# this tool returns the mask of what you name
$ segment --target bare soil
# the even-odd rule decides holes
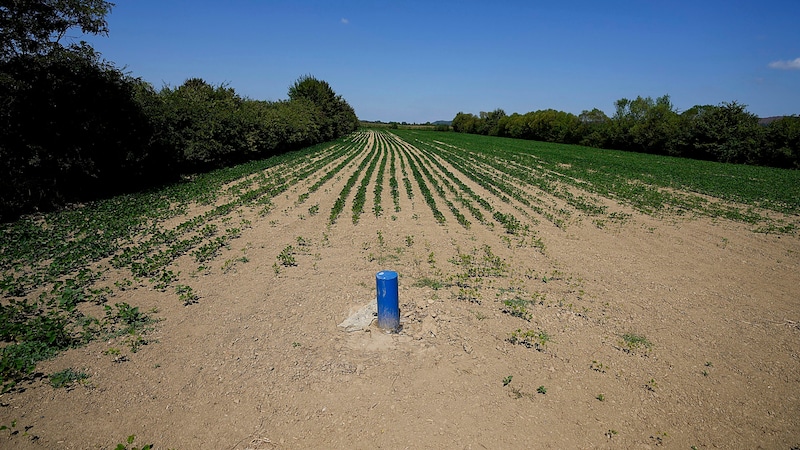
[[[0,431],[0,448],[113,448],[135,434],[134,447],[239,449],[308,448],[646,448],[798,448],[800,444],[800,237],[756,234],[746,224],[700,218],[646,216],[609,199],[599,199],[625,220],[596,220],[575,210],[561,228],[519,205],[507,204],[463,177],[464,182],[498,209],[530,225],[529,233],[508,236],[498,224],[473,222],[466,230],[441,203],[447,223],[438,225],[412,177],[415,195],[409,199],[400,183],[400,211],[394,211],[386,166],[381,216],[374,216],[371,186],[363,216],[353,225],[350,208],[353,193],[337,223],[328,226],[329,211],[358,160],[300,204],[296,201],[322,173],[295,185],[265,217],[245,207],[234,216],[252,223],[205,271],[188,255],[171,267],[200,297],[198,303],[185,306],[170,292],[159,292],[146,283],[116,293],[110,302],[129,302],[161,319],[136,353],[120,337],[71,350],[37,367],[44,374],[71,367],[90,373],[90,379],[69,389],[53,389],[44,379],[29,383],[19,391],[0,396],[0,426],[16,421],[15,430]],[[375,273],[385,269],[399,272],[402,331],[389,334],[374,324],[366,331],[346,332],[336,325],[375,298]],[[475,266],[500,268],[460,287],[454,280],[466,270],[463,255],[471,255]],[[510,339],[516,330],[547,333],[546,342],[528,347]],[[527,318],[508,314],[503,300],[528,298]],[[296,251],[296,266],[281,266],[276,257],[290,244]],[[565,208],[558,200],[526,187],[554,211]],[[409,144],[396,144],[403,156],[422,153]],[[626,344],[625,336],[645,338],[649,346]],[[126,275],[109,273],[109,283]]]

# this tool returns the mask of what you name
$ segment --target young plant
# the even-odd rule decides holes
[[[502,312],[510,315],[513,317],[517,317],[529,322],[532,318],[532,314],[527,310],[528,301],[524,299],[520,298],[515,298],[513,299],[508,299],[503,301],[503,305]]]
[[[197,303],[199,299],[199,297],[193,290],[190,286],[184,285],[176,285],[175,291],[178,296],[180,301],[182,302],[184,306],[188,306]]]
[[[126,442],[128,444],[118,444],[115,448],[115,450],[151,450],[154,446],[151,444],[147,444],[140,448],[136,447],[130,447],[135,440],[135,435],[131,435],[127,437]]]
[[[295,251],[293,246],[286,246],[277,257],[278,261],[282,266],[286,267],[297,266],[297,263],[295,257]]]
[[[607,366],[595,360],[594,359],[590,365],[590,368],[595,371],[601,373],[605,373],[606,371]]]
[[[646,352],[652,348],[653,344],[644,336],[631,333],[627,333],[622,336],[623,352],[631,353],[637,350],[642,349]]]
[[[51,386],[55,389],[65,387],[69,388],[75,383],[79,383],[91,376],[86,373],[69,368],[52,374],[48,376]]]
[[[508,339],[509,343],[522,345],[528,348],[533,348],[540,352],[545,350],[546,345],[551,339],[550,335],[546,332],[542,330],[529,330],[522,332],[520,328],[510,334],[512,335]]]

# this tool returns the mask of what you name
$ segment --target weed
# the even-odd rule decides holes
[[[461,301],[465,301],[477,304],[481,304],[480,294],[476,288],[470,287],[463,287],[459,289],[458,293],[455,298]]]
[[[502,312],[510,315],[513,317],[517,317],[527,321],[529,321],[532,319],[532,315],[527,309],[528,301],[524,299],[517,297],[518,298],[503,300],[504,308],[502,308]]]
[[[411,235],[409,235],[405,237],[405,242],[407,247],[412,247],[414,243],[414,237]]]
[[[427,277],[423,277],[416,280],[412,286],[417,287],[427,287],[436,290],[438,290],[444,287],[444,285],[441,281],[434,278]]]
[[[512,375],[508,375],[502,380],[503,384],[504,387],[510,384],[513,378],[513,376]]]
[[[546,387],[542,385],[538,387],[536,392],[540,394],[546,394],[547,392],[547,391]]]
[[[144,445],[140,448],[136,447],[130,447],[135,440],[135,435],[129,435],[126,440],[126,444],[121,443],[116,446],[114,450],[151,450],[154,446],[151,444]]]
[[[657,433],[654,435],[650,436],[650,439],[654,442],[656,446],[660,446],[664,444],[665,441],[668,436],[666,432],[662,432],[664,433]]]
[[[639,349],[644,349],[646,353],[652,348],[653,344],[644,336],[631,333],[625,333],[622,337],[624,347],[623,350],[629,353],[633,352]]]
[[[547,344],[551,339],[550,335],[544,331],[540,330],[528,330],[524,332],[520,329],[515,330],[507,340],[512,344],[517,344],[522,345],[528,348],[533,348],[539,351],[544,351]]]
[[[605,401],[605,395],[601,393],[596,396],[596,399],[602,402]]]
[[[522,392],[520,388],[516,387],[512,387],[511,390],[511,394],[513,395],[515,399],[519,399],[526,395],[526,394]]]
[[[237,262],[238,263],[245,263],[249,262],[249,258],[245,257],[247,256],[243,256],[238,258],[233,259],[229,259],[224,262],[222,267],[222,271],[223,273],[227,273],[231,270],[233,269]]]
[[[184,285],[178,285],[175,287],[175,291],[178,296],[180,301],[182,302],[184,306],[188,306],[197,303],[199,299],[199,297],[193,290],[190,286]]]
[[[91,376],[85,372],[77,371],[71,368],[69,368],[58,372],[53,373],[48,376],[51,386],[56,389],[64,387],[70,388],[75,382],[79,383],[87,379]]]
[[[309,207],[308,212],[310,216],[315,216],[319,211],[319,204],[316,204]]]
[[[484,314],[479,311],[474,311],[470,311],[475,315],[476,319],[481,320],[488,318],[488,316]]]
[[[590,368],[595,371],[601,373],[606,373],[606,370],[607,366],[595,360],[594,359],[590,365]]]
[[[114,284],[117,289],[121,291],[125,291],[126,289],[131,287],[133,283],[132,282],[131,280],[126,278],[120,281],[115,281]]]
[[[292,342],[292,347],[296,348],[301,346],[302,344],[298,342]]]
[[[277,257],[279,263],[284,267],[297,266],[297,263],[295,257],[295,251],[293,246],[286,246]]]
[[[385,246],[385,240],[383,234],[381,230],[376,231],[377,237],[378,246],[382,248],[383,247]]]
[[[149,331],[148,326],[156,321],[150,317],[145,313],[141,312],[138,307],[134,307],[124,302],[114,304],[116,311],[115,313],[113,308],[107,305],[105,307],[106,324],[110,327],[112,336],[118,336],[126,334],[131,334],[142,331]]]
[[[609,429],[605,434],[606,437],[610,439],[614,436],[615,436],[619,433],[617,431],[613,429]]]
[[[11,425],[9,426],[4,425],[0,426],[0,431],[10,430],[14,430],[15,429],[17,424],[17,420],[15,419],[16,420],[12,420]],[[13,435],[16,432],[12,432]]]
[[[652,378],[645,384],[645,388],[650,391],[653,392],[658,388],[658,385],[656,381]]]
[[[132,353],[137,353],[140,347],[144,345],[149,345],[150,341],[144,338],[142,334],[138,333],[131,333],[129,337],[127,338],[125,342],[129,347]]]
[[[632,214],[620,212],[613,212],[608,215],[608,216],[611,221],[615,223],[622,224],[626,223],[627,222],[632,218]]]

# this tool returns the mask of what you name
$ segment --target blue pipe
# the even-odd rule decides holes
[[[398,274],[394,271],[381,271],[376,274],[378,321],[378,327],[384,329],[395,331],[399,329],[400,324],[398,290]]]

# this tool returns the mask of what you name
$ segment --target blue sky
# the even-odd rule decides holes
[[[362,120],[421,122],[452,119],[459,111],[475,113],[502,108],[509,114],[550,108],[576,113],[596,107],[612,115],[616,99],[669,94],[676,108],[682,111],[694,105],[737,101],[758,116],[800,114],[800,0],[754,1],[681,0],[583,1],[396,1],[119,0],[108,17],[109,37],[84,37],[108,60],[158,87],[181,85],[186,78],[199,77],[213,84],[227,83],[243,96],[261,100],[286,100],[288,87],[301,75],[309,74],[326,81],[352,105]]]

